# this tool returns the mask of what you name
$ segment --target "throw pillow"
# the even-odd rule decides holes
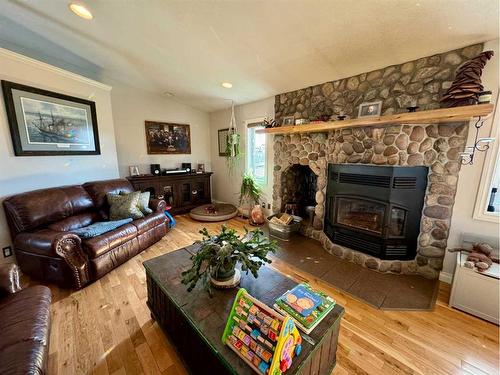
[[[153,213],[153,210],[149,208],[150,192],[148,191],[146,192],[139,192],[140,196],[138,205],[138,209],[145,215],[149,215],[149,214]],[[121,192],[120,195],[125,195],[130,194],[125,192]]]
[[[146,192],[144,192],[140,193],[139,206],[140,211],[145,215],[149,215],[149,214],[153,213],[153,210],[149,208],[150,192],[148,191]]]
[[[129,218],[137,219],[145,217],[138,207],[139,203],[140,196],[141,192],[134,192],[129,194],[124,195],[120,195],[108,193],[107,195],[107,199],[110,206],[110,211],[109,215],[111,220],[119,220]]]

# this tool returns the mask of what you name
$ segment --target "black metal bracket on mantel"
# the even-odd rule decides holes
[[[496,139],[492,138],[479,138],[480,130],[484,124],[484,120],[480,115],[474,125],[475,127],[475,132],[474,145],[466,147],[464,152],[460,153],[460,161],[462,165],[473,165],[476,150],[477,151],[482,152],[486,152],[490,148],[490,144]]]

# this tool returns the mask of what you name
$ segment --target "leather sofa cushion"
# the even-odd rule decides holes
[[[66,232],[81,228],[92,224],[100,220],[99,214],[95,212],[89,212],[81,214],[72,216],[46,226],[50,229],[55,231]]]
[[[83,248],[91,259],[96,258],[116,247],[121,245],[137,236],[137,228],[132,224],[126,224],[114,230],[92,238],[83,240],[82,243]]]
[[[31,231],[43,225],[47,225],[90,210],[93,208],[93,202],[91,197],[81,185],[61,187],[37,190],[16,195],[6,198],[3,203],[11,230],[13,235],[25,231]]]
[[[0,351],[0,373],[3,375],[19,375],[23,374],[36,375],[47,375],[48,351],[48,346],[35,341],[27,341],[25,342],[19,342]]]
[[[141,234],[161,224],[166,222],[166,217],[164,213],[162,212],[157,212],[159,213],[154,213],[149,215],[144,218],[135,220],[131,223],[137,228],[139,234]]]
[[[39,343],[46,346],[49,341],[51,293],[49,288],[39,285],[30,287],[4,298],[0,302],[0,330],[1,334],[0,345],[0,351],[21,342],[32,341],[34,344]]]
[[[130,241],[126,242],[121,245],[116,247],[96,258],[90,259],[89,263],[90,269],[94,279],[97,280],[113,269],[124,263],[142,251],[139,246],[139,242],[137,238],[132,238]]]

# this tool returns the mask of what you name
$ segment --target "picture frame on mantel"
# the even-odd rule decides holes
[[[376,117],[381,115],[382,105],[382,101],[377,101],[375,102],[369,102],[361,103],[359,106],[358,114],[358,118],[367,117]]]
[[[84,99],[3,80],[1,82],[15,156],[46,156],[69,155],[100,155],[100,149],[95,102]]]
[[[145,126],[147,149],[148,154],[191,154],[191,148],[190,125],[188,124],[169,123],[165,122],[149,121],[145,121]]]

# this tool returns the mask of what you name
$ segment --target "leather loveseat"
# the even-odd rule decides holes
[[[0,375],[34,374],[47,374],[50,328],[50,313],[51,293],[49,288],[40,285],[31,287],[21,290],[19,283],[19,270],[15,264],[2,264],[0,268],[0,313],[2,317],[0,321]]]
[[[28,192],[6,198],[3,203],[13,242],[17,261],[23,272],[42,281],[53,282],[63,287],[78,289],[99,278],[161,239],[167,233],[167,219],[164,213],[166,203],[162,200],[151,199],[149,205],[153,213],[116,229],[93,238],[82,239],[71,231],[91,224],[98,221],[104,221],[108,219],[109,208],[106,197],[107,193],[129,193],[134,191],[132,186],[126,179],[103,180],[84,184],[44,189]]]

